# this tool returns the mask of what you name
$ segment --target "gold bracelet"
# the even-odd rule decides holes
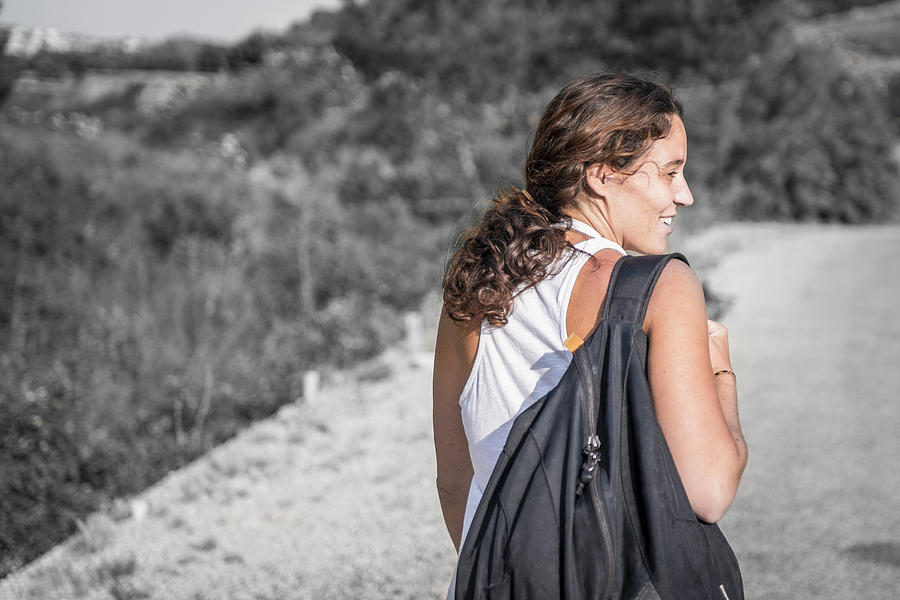
[[[719,370],[714,373],[714,377],[723,374],[730,374],[734,379],[736,384],[736,375],[733,371],[726,369],[722,369],[720,370]]]

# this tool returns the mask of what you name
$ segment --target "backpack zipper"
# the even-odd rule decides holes
[[[585,349],[579,349],[582,351],[573,353],[574,359],[581,374],[581,379],[585,387],[588,398],[588,402],[581,401],[586,434],[586,443],[582,450],[584,458],[575,495],[581,495],[585,486],[588,486],[590,498],[596,519],[601,531],[607,556],[608,569],[606,586],[602,598],[607,599],[614,574],[614,565],[612,555],[612,544],[605,502],[596,477],[596,468],[601,456],[600,448],[601,444],[596,432],[596,424],[595,420],[597,412],[596,399],[593,382],[592,372]]]

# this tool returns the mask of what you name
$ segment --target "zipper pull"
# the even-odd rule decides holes
[[[600,449],[601,443],[599,437],[595,434],[588,437],[587,442],[582,451],[584,457],[578,483],[576,490],[576,496],[580,496],[586,484],[590,482],[593,478],[595,469],[600,459]]]

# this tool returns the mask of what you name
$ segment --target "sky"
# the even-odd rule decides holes
[[[0,0],[0,23],[45,28],[52,27],[67,33],[83,33],[106,37],[138,36],[153,39],[157,39],[176,34],[192,34],[199,37],[228,41],[240,38],[259,28],[283,30],[293,22],[305,18],[316,8],[337,8],[341,4],[340,0],[252,0],[248,1],[196,0]]]

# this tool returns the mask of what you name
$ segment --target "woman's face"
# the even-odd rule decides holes
[[[684,168],[687,156],[686,132],[681,119],[673,115],[670,131],[666,137],[655,141],[643,158],[639,160],[640,168],[631,176],[608,171],[605,167],[605,179],[598,190],[605,199],[607,221],[623,248],[646,254],[657,254],[666,252],[667,237],[673,232],[673,221],[678,207],[692,205],[693,198],[684,176]]]

